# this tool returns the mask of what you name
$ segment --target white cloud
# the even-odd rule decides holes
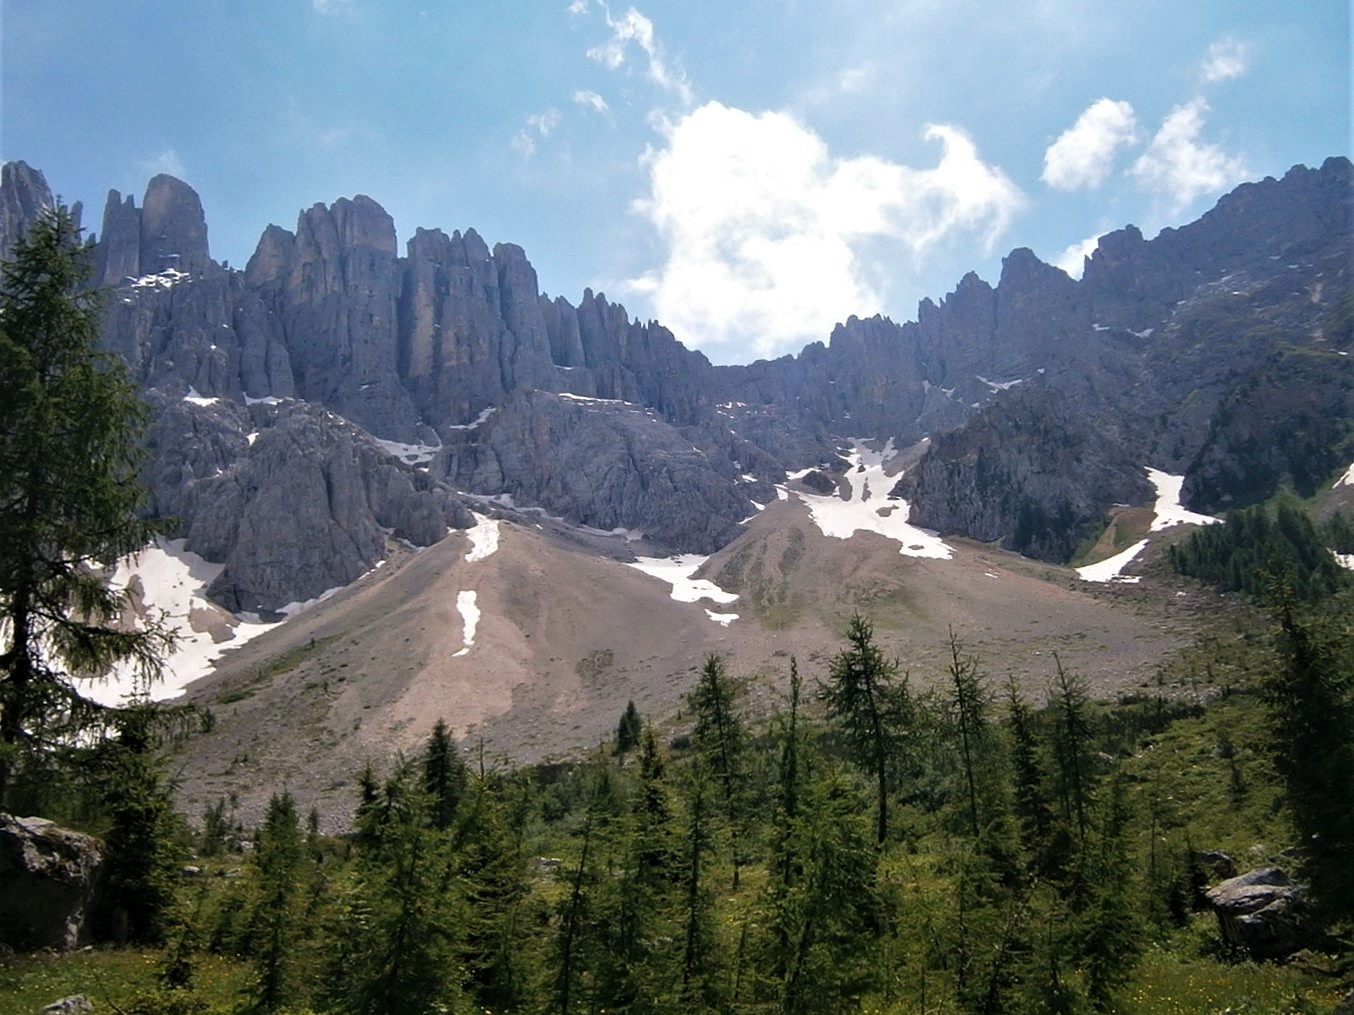
[[[151,176],[161,174],[166,174],[182,180],[186,179],[186,170],[175,149],[167,148],[149,158],[140,161],[138,165],[142,172]]]
[[[572,96],[572,101],[593,110],[598,113],[605,115],[609,113],[609,106],[603,97],[596,92],[588,90],[576,90]]]
[[[1084,269],[1084,261],[1097,249],[1099,241],[1098,233],[1068,246],[1052,260],[1052,264],[1061,269],[1074,279],[1081,279]]]
[[[354,0],[312,0],[312,9],[321,15],[337,15],[350,9]]]
[[[536,131],[542,137],[546,137],[557,127],[562,120],[562,114],[557,110],[552,108],[542,113],[528,116],[526,121],[529,128]]]
[[[1101,98],[1086,109],[1072,126],[1057,138],[1046,150],[1041,179],[1050,186],[1064,191],[1098,187],[1109,174],[1116,154],[1120,148],[1133,143],[1137,135],[1136,118],[1132,106],[1127,102]]]
[[[551,108],[543,112],[530,115],[526,118],[526,126],[515,133],[509,146],[525,160],[531,158],[537,150],[537,138],[547,138],[562,121],[563,115],[559,110]]]
[[[587,50],[587,56],[612,70],[617,70],[625,64],[631,42],[638,45],[647,58],[646,76],[658,86],[674,94],[687,106],[693,101],[693,94],[685,73],[679,65],[670,64],[661,44],[656,38],[652,21],[633,7],[618,18],[613,18],[609,8],[603,5],[606,21],[613,34],[609,41]]]
[[[1242,160],[1223,151],[1220,146],[1202,141],[1200,137],[1208,107],[1203,98],[1197,97],[1185,104],[1175,107],[1165,119],[1144,153],[1136,161],[1129,171],[1150,189],[1166,194],[1171,200],[1174,210],[1179,211],[1200,196],[1219,193],[1245,180],[1249,174]]]
[[[1200,69],[1200,76],[1204,82],[1212,83],[1240,76],[1247,71],[1251,46],[1230,37],[1215,42],[1211,45]]]
[[[916,256],[941,241],[959,235],[978,239],[990,249],[1024,199],[1003,172],[982,162],[969,138],[951,126],[929,125],[925,137],[940,142],[941,156],[935,168],[916,169],[872,157],[836,158],[817,134],[784,112],[752,113],[711,101],[665,127],[666,147],[646,153],[652,193],[634,207],[655,226],[667,249],[663,266],[627,284],[650,295],[655,313],[684,341],[721,357],[775,356],[826,336],[845,316],[880,311],[882,299],[867,279],[886,274],[867,261],[867,249],[889,240]]]
[[[567,9],[567,12],[572,15],[579,15],[587,13],[588,9],[588,5],[587,0],[572,0]]]

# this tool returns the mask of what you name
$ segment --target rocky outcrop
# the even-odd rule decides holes
[[[42,209],[53,204],[52,194],[42,173],[21,161],[6,162],[0,170],[0,260],[7,260],[11,255],[14,245],[27,229],[38,217]]]
[[[893,492],[909,501],[913,523],[945,535],[958,534],[984,541],[1000,541],[1004,547],[1040,559],[1064,563],[1087,535],[1101,527],[1110,505],[1148,503],[1155,496],[1143,469],[1117,442],[1102,435],[1089,421],[1078,416],[1063,397],[1040,383],[1014,388],[958,430],[936,437],[918,465],[906,473]]]
[[[46,948],[71,949],[89,943],[91,937],[89,918],[96,905],[103,884],[104,864],[102,845],[97,839],[63,828],[46,819],[0,814],[0,942],[15,949],[30,950]]]
[[[387,536],[424,546],[440,541],[449,529],[474,526],[474,518],[449,489],[393,457],[364,432],[324,410],[298,401],[245,406],[222,399],[205,405],[158,394],[156,417],[149,436],[151,459],[147,469],[153,512],[182,519],[180,531],[189,550],[226,567],[208,591],[211,598],[232,610],[267,613],[353,581],[385,558]]]
[[[531,392],[516,397],[477,427],[450,438],[435,460],[433,470],[458,488],[486,495],[509,494],[519,506],[536,505],[552,515],[602,530],[638,530],[660,549],[711,552],[737,535],[739,522],[754,512],[736,464],[694,446],[691,439],[644,407],[630,403]],[[763,496],[775,494],[766,486]]]
[[[1254,959],[1282,959],[1301,949],[1310,939],[1310,928],[1304,921],[1301,910],[1306,894],[1306,888],[1278,868],[1260,868],[1222,882],[1205,893],[1218,919],[1220,932],[1225,942],[1243,949]]]
[[[145,193],[141,214],[138,275],[153,274],[172,269],[193,274],[215,267],[209,253],[205,216],[197,193],[185,183],[169,175],[159,174],[150,180]]]

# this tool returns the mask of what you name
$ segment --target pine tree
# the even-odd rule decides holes
[[[828,683],[820,684],[818,696],[827,706],[828,719],[836,724],[853,760],[874,777],[877,787],[876,840],[881,847],[887,838],[889,796],[896,772],[904,766],[908,745],[907,738],[914,730],[915,719],[906,676],[898,680],[898,663],[887,659],[873,640],[872,624],[856,613],[848,626],[847,645],[830,663]]]
[[[147,683],[158,675],[160,660],[172,641],[165,627],[154,623],[135,631],[117,623],[126,597],[109,587],[105,568],[146,545],[158,527],[136,516],[144,494],[137,475],[142,455],[137,441],[147,417],[120,360],[99,350],[99,294],[84,288],[90,274],[90,249],[69,211],[59,206],[46,210],[17,245],[0,281],[0,550],[0,790],[1,806],[14,766],[26,752],[41,751],[91,723],[97,708],[80,693],[74,678],[103,676],[117,663],[129,663]]]

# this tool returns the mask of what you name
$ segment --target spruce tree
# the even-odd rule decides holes
[[[45,750],[93,722],[97,708],[79,691],[75,678],[105,676],[116,663],[130,664],[147,683],[155,677],[172,637],[156,622],[134,630],[118,623],[126,596],[110,587],[105,568],[146,545],[158,527],[136,516],[144,494],[137,473],[143,456],[138,443],[147,415],[120,360],[99,350],[100,294],[85,288],[90,274],[90,249],[69,211],[60,206],[47,209],[15,247],[12,260],[0,269],[0,538],[0,792],[0,807],[13,769],[26,753]]]
[[[424,762],[425,787],[430,799],[430,815],[432,823],[437,829],[448,829],[455,817],[468,780],[467,768],[444,720],[439,718],[430,735]]]
[[[295,999],[297,955],[301,933],[303,876],[306,855],[296,809],[289,792],[271,796],[262,827],[258,830],[253,858],[258,893],[251,918],[251,950],[255,958],[257,978],[253,991],[253,1010],[260,1013],[277,1011]]]

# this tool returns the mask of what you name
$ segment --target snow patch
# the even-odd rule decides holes
[[[140,603],[148,610],[159,614],[179,635],[174,652],[166,659],[161,678],[147,689],[130,667],[119,666],[105,678],[82,682],[82,693],[104,705],[116,705],[128,697],[147,692],[155,701],[179,697],[188,684],[210,672],[223,650],[241,645],[276,625],[260,621],[256,615],[234,615],[205,599],[205,590],[224,568],[184,549],[185,539],[161,541],[119,561],[109,584],[123,590],[137,577],[141,587]]]
[[[448,425],[444,429],[453,430],[472,430],[477,428],[491,417],[497,410],[497,406],[490,406],[481,411],[473,421],[467,424]]]
[[[708,618],[712,621],[722,626],[726,627],[739,618],[739,614],[735,613],[718,613],[707,608],[705,611]]]
[[[246,394],[244,398],[246,406],[260,405],[277,405],[284,399],[271,395],[255,398],[251,397]]]
[[[498,520],[472,512],[477,525],[464,531],[471,543],[471,547],[465,556],[465,560],[472,563],[482,561],[491,555],[498,549],[500,536],[500,524]]]
[[[168,289],[180,282],[191,279],[190,273],[173,268],[169,268],[161,272],[130,279],[129,286],[133,289]]]
[[[1138,583],[1141,576],[1125,576],[1120,573],[1130,562],[1136,558],[1147,545],[1148,540],[1143,539],[1116,555],[1100,562],[1075,569],[1083,580],[1094,582]]]
[[[1184,477],[1171,475],[1148,467],[1146,472],[1157,493],[1157,499],[1154,506],[1156,516],[1150,525],[1150,531],[1160,531],[1178,524],[1206,525],[1219,523],[1221,519],[1189,511],[1182,506],[1179,499]]]
[[[1347,485],[1354,486],[1354,463],[1348,469],[1333,485],[1336,486]]]
[[[976,379],[988,387],[991,391],[1005,391],[1024,382],[1024,378],[1017,379],[1001,382],[994,382],[980,375],[975,375]]]
[[[410,444],[376,438],[376,443],[393,456],[408,464],[415,465],[428,464],[440,449],[440,445],[436,446],[421,444]]]
[[[853,442],[854,450],[846,456],[849,464],[845,478],[850,490],[850,497],[844,500],[836,495],[820,495],[795,490],[795,495],[808,505],[814,522],[825,536],[847,540],[858,531],[874,532],[900,543],[900,555],[950,559],[954,551],[935,534],[909,524],[910,507],[905,500],[887,498],[897,479],[885,474],[885,464],[895,456],[891,439],[882,451],[873,451],[857,442]]]
[[[458,591],[457,600],[457,608],[462,617],[463,623],[463,637],[464,647],[453,654],[453,658],[468,655],[469,649],[473,646],[476,632],[481,613],[477,603],[477,591]]]
[[[209,406],[217,403],[220,398],[202,396],[194,387],[190,387],[188,393],[184,396],[183,400],[192,404],[200,406]]]
[[[1346,554],[1334,553],[1333,555],[1337,563],[1342,567],[1350,570],[1354,570],[1354,554]]]
[[[677,602],[694,603],[704,598],[720,604],[730,604],[739,598],[737,594],[724,591],[707,579],[695,579],[691,576],[710,558],[695,554],[684,554],[666,558],[637,557],[636,561],[627,565],[671,585],[671,598]]]

